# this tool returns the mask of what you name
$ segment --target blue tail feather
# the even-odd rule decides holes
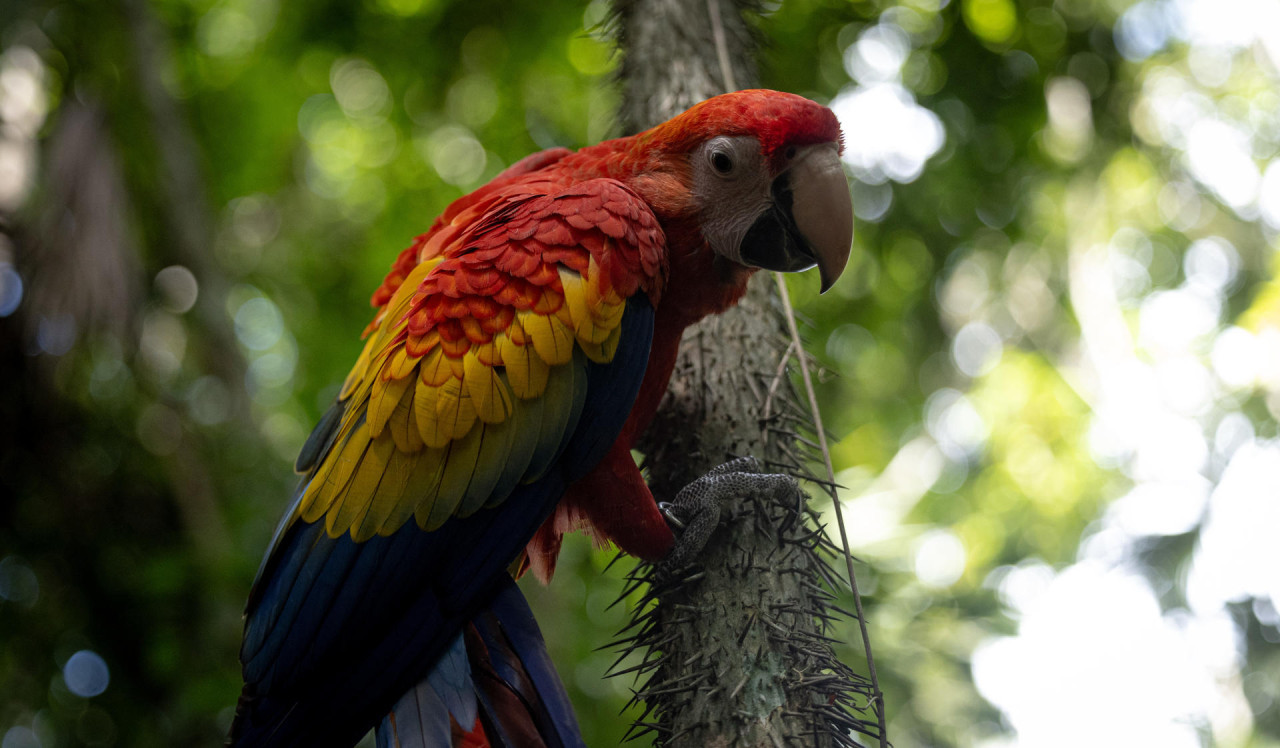
[[[459,633],[450,649],[440,659],[427,677],[427,683],[439,696],[448,711],[460,725],[470,726],[474,724],[477,716],[476,711],[475,687],[471,677],[464,637]]]
[[[486,626],[477,621],[477,627],[490,645],[491,652],[499,648],[495,645],[503,637],[530,680],[545,713],[544,719],[555,727],[561,744],[567,748],[584,748],[572,705],[548,652],[533,613],[517,587],[513,584],[500,592],[490,606],[491,615],[487,617]],[[508,661],[503,663],[509,668],[514,664]]]
[[[550,659],[533,615],[515,584],[509,580],[497,592],[493,602],[470,622],[449,652],[439,660],[429,675],[401,698],[376,730],[379,748],[423,748],[456,745],[455,738],[476,725],[477,718],[493,748],[585,748],[572,706]]]

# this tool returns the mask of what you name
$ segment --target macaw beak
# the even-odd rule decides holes
[[[792,214],[796,227],[810,250],[819,270],[821,282],[821,293],[827,291],[841,275],[847,263],[853,238],[853,213],[849,186],[835,144],[822,144],[801,149],[789,171],[793,193]]]
[[[836,144],[828,143],[801,148],[787,170],[775,178],[771,186],[772,205],[758,216],[744,237],[739,251],[743,264],[777,271],[796,272],[818,265],[822,292],[828,290],[843,272],[850,252],[853,234],[853,212],[848,182],[841,165]]]

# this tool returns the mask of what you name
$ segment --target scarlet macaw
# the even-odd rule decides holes
[[[579,150],[555,149],[529,156],[454,203],[399,256],[372,301],[378,312],[366,330],[367,342],[336,401],[303,447],[297,466],[305,478],[270,547],[248,600],[242,658],[245,685],[232,732],[233,745],[352,745],[404,696],[395,718],[435,711],[455,740],[486,744],[473,696],[460,700],[449,691],[473,689],[469,676],[490,657],[506,678],[535,682],[516,698],[556,680],[508,570],[520,562],[545,579],[553,569],[561,532],[579,526],[639,557],[658,560],[673,546],[673,536],[629,452],[665,392],[684,328],[737,302],[755,268],[794,271],[818,265],[824,291],[842,271],[852,240],[852,213],[837,120],[827,108],[793,94],[753,89],[712,98],[649,131]],[[563,693],[542,694],[541,719],[561,720]]]

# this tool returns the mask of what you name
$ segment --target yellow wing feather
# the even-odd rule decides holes
[[[446,455],[442,458],[443,467],[431,506],[427,508],[421,505],[415,515],[419,527],[429,531],[437,529],[456,513],[471,475],[475,468],[475,459],[480,447],[481,437],[481,429],[474,429],[463,437],[452,441],[447,449]]]
[[[447,357],[442,348],[438,347],[427,354],[421,361],[419,365],[419,381],[437,387],[443,385],[453,374],[452,369],[446,361]]]
[[[574,338],[569,328],[555,316],[544,316],[532,311],[522,311],[516,314],[524,330],[531,340],[534,349],[542,360],[552,366],[567,363],[572,357]]]
[[[448,438],[441,433],[436,406],[437,394],[439,387],[431,384],[419,377],[415,392],[413,407],[416,425],[422,440],[427,448],[441,448],[448,444]]]
[[[415,399],[416,387],[407,389],[396,404],[387,425],[399,451],[405,453],[415,453],[425,446],[417,424],[413,406]],[[413,384],[415,378],[409,377],[405,380]]]
[[[372,537],[386,525],[388,520],[396,511],[403,498],[418,457],[415,453],[403,451],[397,447],[392,449],[385,467],[385,472],[369,504],[368,509],[360,523],[352,529],[352,537],[359,543]]]
[[[477,468],[469,476],[463,499],[458,509],[458,515],[462,517],[469,516],[485,505],[494,493],[503,472],[501,467],[506,461],[511,450],[514,419],[509,419],[501,423],[487,423],[475,430],[481,435],[480,445],[474,464]]]
[[[498,335],[495,341],[498,359],[505,368],[509,384],[514,395],[522,399],[532,399],[542,395],[546,386],[549,367],[543,359],[537,355],[531,345],[517,343],[512,331]],[[522,328],[519,337],[523,338]],[[513,320],[513,326],[519,323]]]
[[[372,384],[368,414],[371,437],[378,437],[409,389],[415,378],[407,376],[396,379],[390,370],[391,366],[390,361],[383,369],[382,373],[375,376]]]
[[[586,343],[580,341],[580,345],[590,360],[603,364],[612,361],[620,342],[621,327],[615,325],[604,340],[599,343]]]
[[[409,355],[404,344],[399,344],[395,349],[385,368],[390,377],[397,379],[407,378],[416,368],[418,363],[418,358]]]
[[[361,423],[344,439],[340,438],[334,449],[325,460],[328,464],[322,468],[323,476],[318,472],[309,485],[300,508],[303,521],[313,522],[330,511],[341,491],[347,484],[362,458],[368,442],[368,428],[366,423]]]
[[[334,506],[336,510],[326,513],[326,532],[334,537],[353,530],[363,519],[376,493],[395,448],[394,443],[388,433],[367,441],[358,468],[354,471],[350,480],[337,495]]]
[[[373,353],[376,341],[372,335],[366,342],[352,369],[347,376],[338,395],[339,400],[346,401],[351,397],[357,387],[367,380],[369,364],[373,357]]]
[[[499,378],[494,368],[483,363],[475,351],[464,355],[464,381],[478,418],[486,424],[498,424],[510,417],[512,405],[510,393]]]
[[[316,468],[298,509],[299,518],[310,523],[323,519],[330,536],[349,532],[356,541],[392,534],[412,518],[422,530],[437,530],[452,516],[464,516],[502,501],[520,481],[535,480],[545,469],[572,414],[546,408],[546,398],[573,403],[585,384],[584,358],[602,364],[612,360],[619,344],[625,301],[608,283],[607,274],[591,256],[585,274],[559,266],[560,291],[545,286],[530,308],[517,310],[506,328],[489,338],[476,318],[459,319],[465,338],[449,341],[436,328],[419,337],[404,337],[415,294],[444,256],[437,256],[416,266],[382,310],[339,396],[348,405],[332,448]]]
[[[430,512],[430,506],[434,501],[439,489],[447,448],[426,448],[411,456],[413,467],[401,495],[377,531],[380,535],[386,536],[392,534],[412,518],[425,504],[424,517]]]
[[[476,407],[468,390],[461,379],[451,379],[436,390],[436,400],[437,422],[440,433],[448,440],[455,440],[465,437],[472,429],[477,417]]]

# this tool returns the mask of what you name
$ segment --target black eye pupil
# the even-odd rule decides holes
[[[717,151],[712,154],[711,159],[713,167],[721,174],[726,174],[733,169],[733,164],[731,158],[725,153],[721,151]]]
[[[797,150],[794,146],[790,146],[792,147],[788,147],[785,153],[785,157],[789,160],[796,156]]]

